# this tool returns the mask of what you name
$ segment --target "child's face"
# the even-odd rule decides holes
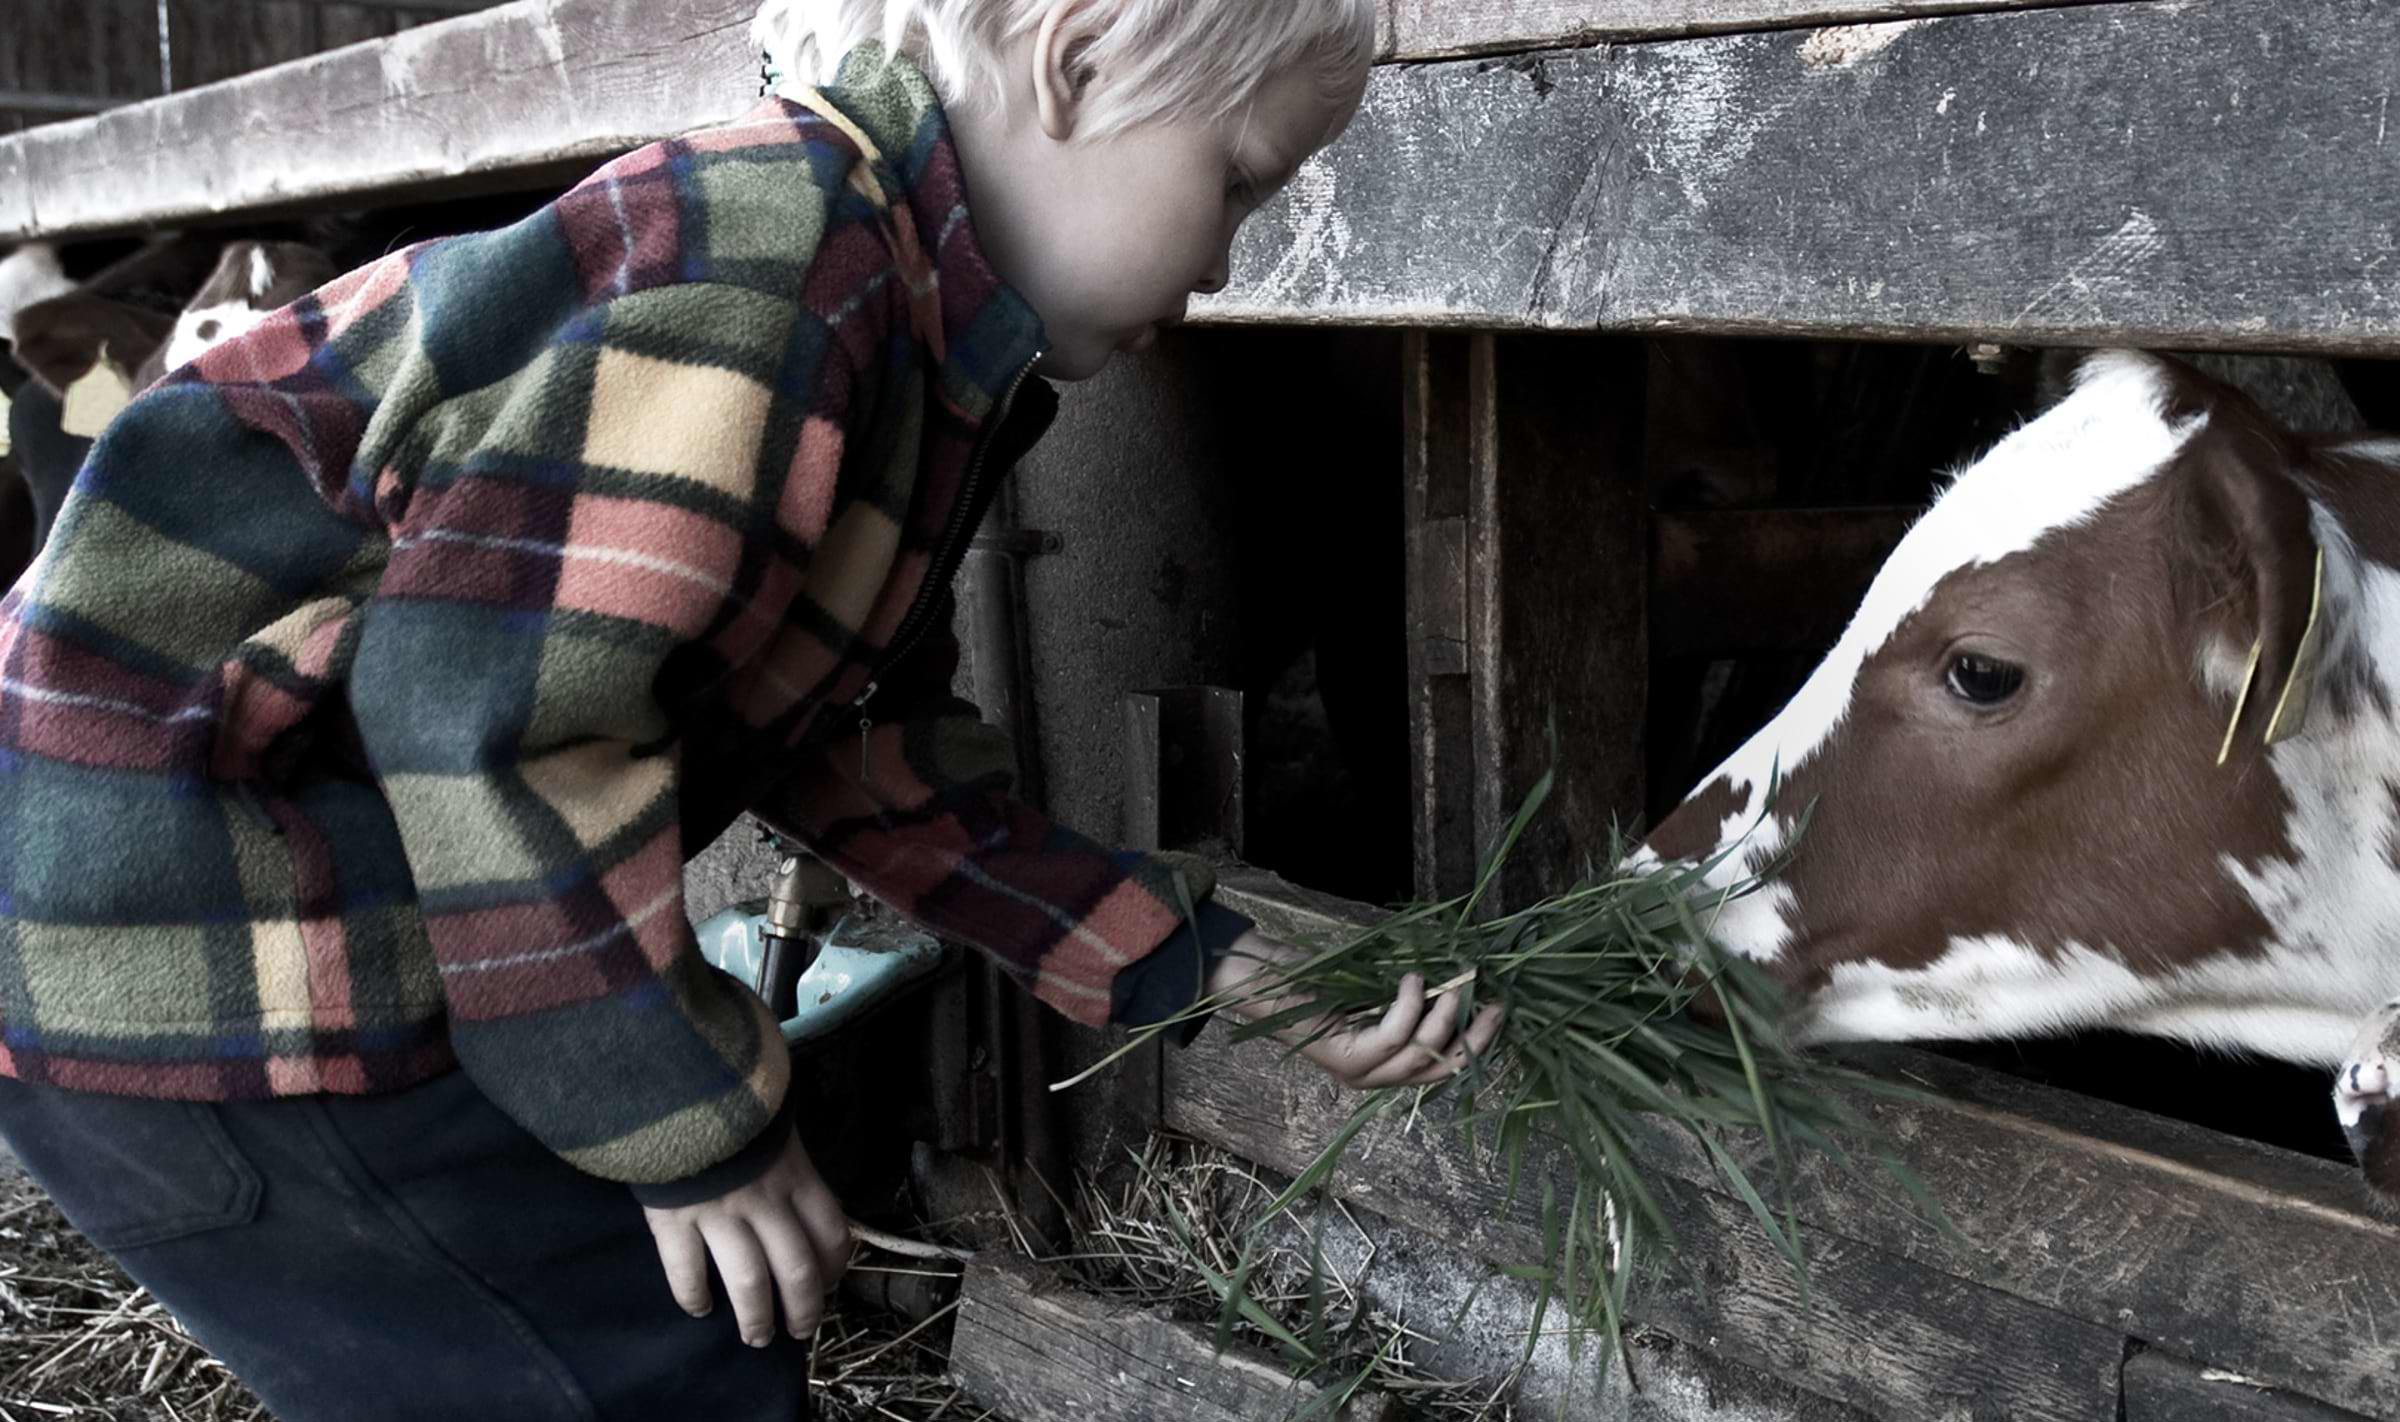
[[[1073,142],[1072,100],[1035,82],[1033,111],[1008,129],[970,118],[959,125],[962,158],[979,239],[995,269],[1043,318],[1050,344],[1039,373],[1068,381],[1094,376],[1116,352],[1147,349],[1161,324],[1180,319],[1192,292],[1213,292],[1225,284],[1230,246],[1241,223],[1288,180],[1300,164],[1340,132],[1356,109],[1366,75],[1350,93],[1328,96],[1320,79],[1295,71],[1270,80],[1249,112],[1223,121],[1161,120],[1097,142]]]

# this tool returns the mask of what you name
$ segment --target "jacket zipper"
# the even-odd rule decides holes
[[[968,525],[984,475],[989,450],[1004,426],[1018,395],[1047,350],[1037,350],[1010,382],[994,408],[987,432],[973,453],[958,498],[919,593],[899,625],[890,646],[869,681],[848,708],[858,714],[862,779],[866,778],[867,738],[873,723],[865,708],[880,686],[880,677],[899,664],[925,636],[942,592],[956,572],[972,530]]]

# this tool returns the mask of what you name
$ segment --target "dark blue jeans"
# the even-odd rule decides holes
[[[638,1206],[626,1188],[580,1173],[553,1156],[456,1072],[397,1094],[200,1105],[74,1093],[0,1078],[0,1133],[79,1230],[114,1257],[266,1402],[280,1422],[362,1422],[487,1419],[538,1422],[786,1422],[808,1416],[806,1347],[780,1332],[765,1350],[743,1346],[724,1297],[709,1318],[691,1319],[673,1302]]]

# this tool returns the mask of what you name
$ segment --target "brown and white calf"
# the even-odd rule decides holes
[[[330,280],[337,272],[327,255],[306,244],[241,240],[228,243],[193,233],[156,240],[80,282],[71,280],[52,247],[31,242],[0,259],[0,336],[14,361],[40,389],[16,388],[8,418],[14,457],[27,496],[30,550],[37,552],[96,431],[69,418],[64,394],[107,361],[120,381],[115,396],[101,400],[95,416],[211,347],[253,328],[274,311]],[[32,555],[4,535],[11,509],[0,502],[0,587],[13,579]]]
[[[28,244],[0,262],[0,336],[11,341],[16,361],[55,392],[62,392],[100,360],[103,349],[136,390],[265,320],[267,316],[333,278],[338,272],[328,256],[307,244],[242,240],[217,244],[197,235],[164,239],[82,283],[65,285],[56,254],[42,244]],[[202,250],[211,251],[213,264],[196,289],[178,284],[182,310],[172,316],[126,296],[130,288],[172,280]]]
[[[1660,825],[1643,852],[1681,861],[1726,854],[1711,878],[1728,882],[1781,852],[1803,807],[1814,809],[1789,865],[1765,890],[1726,902],[1714,926],[1729,948],[1766,964],[1796,992],[1803,1040],[1973,1038],[2107,1026],[2334,1068],[2336,1107],[2373,1185],[2400,1195],[2400,1131],[2384,1131],[2383,1103],[2400,1049],[2400,440],[2307,440],[2280,429],[2243,396],[2175,362],[2110,352],[2082,364],[2070,394],[1960,474],[1884,565],[1846,633],[1792,701]]]

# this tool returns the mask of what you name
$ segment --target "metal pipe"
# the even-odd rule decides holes
[[[983,531],[971,547],[964,567],[969,615],[968,639],[971,655],[975,702],[987,721],[1010,733],[1018,769],[1017,796],[1038,808],[1047,797],[1038,730],[1038,713],[1030,694],[1031,679],[1022,558],[1025,538],[1007,525],[1009,499],[1004,495],[995,505]]]

